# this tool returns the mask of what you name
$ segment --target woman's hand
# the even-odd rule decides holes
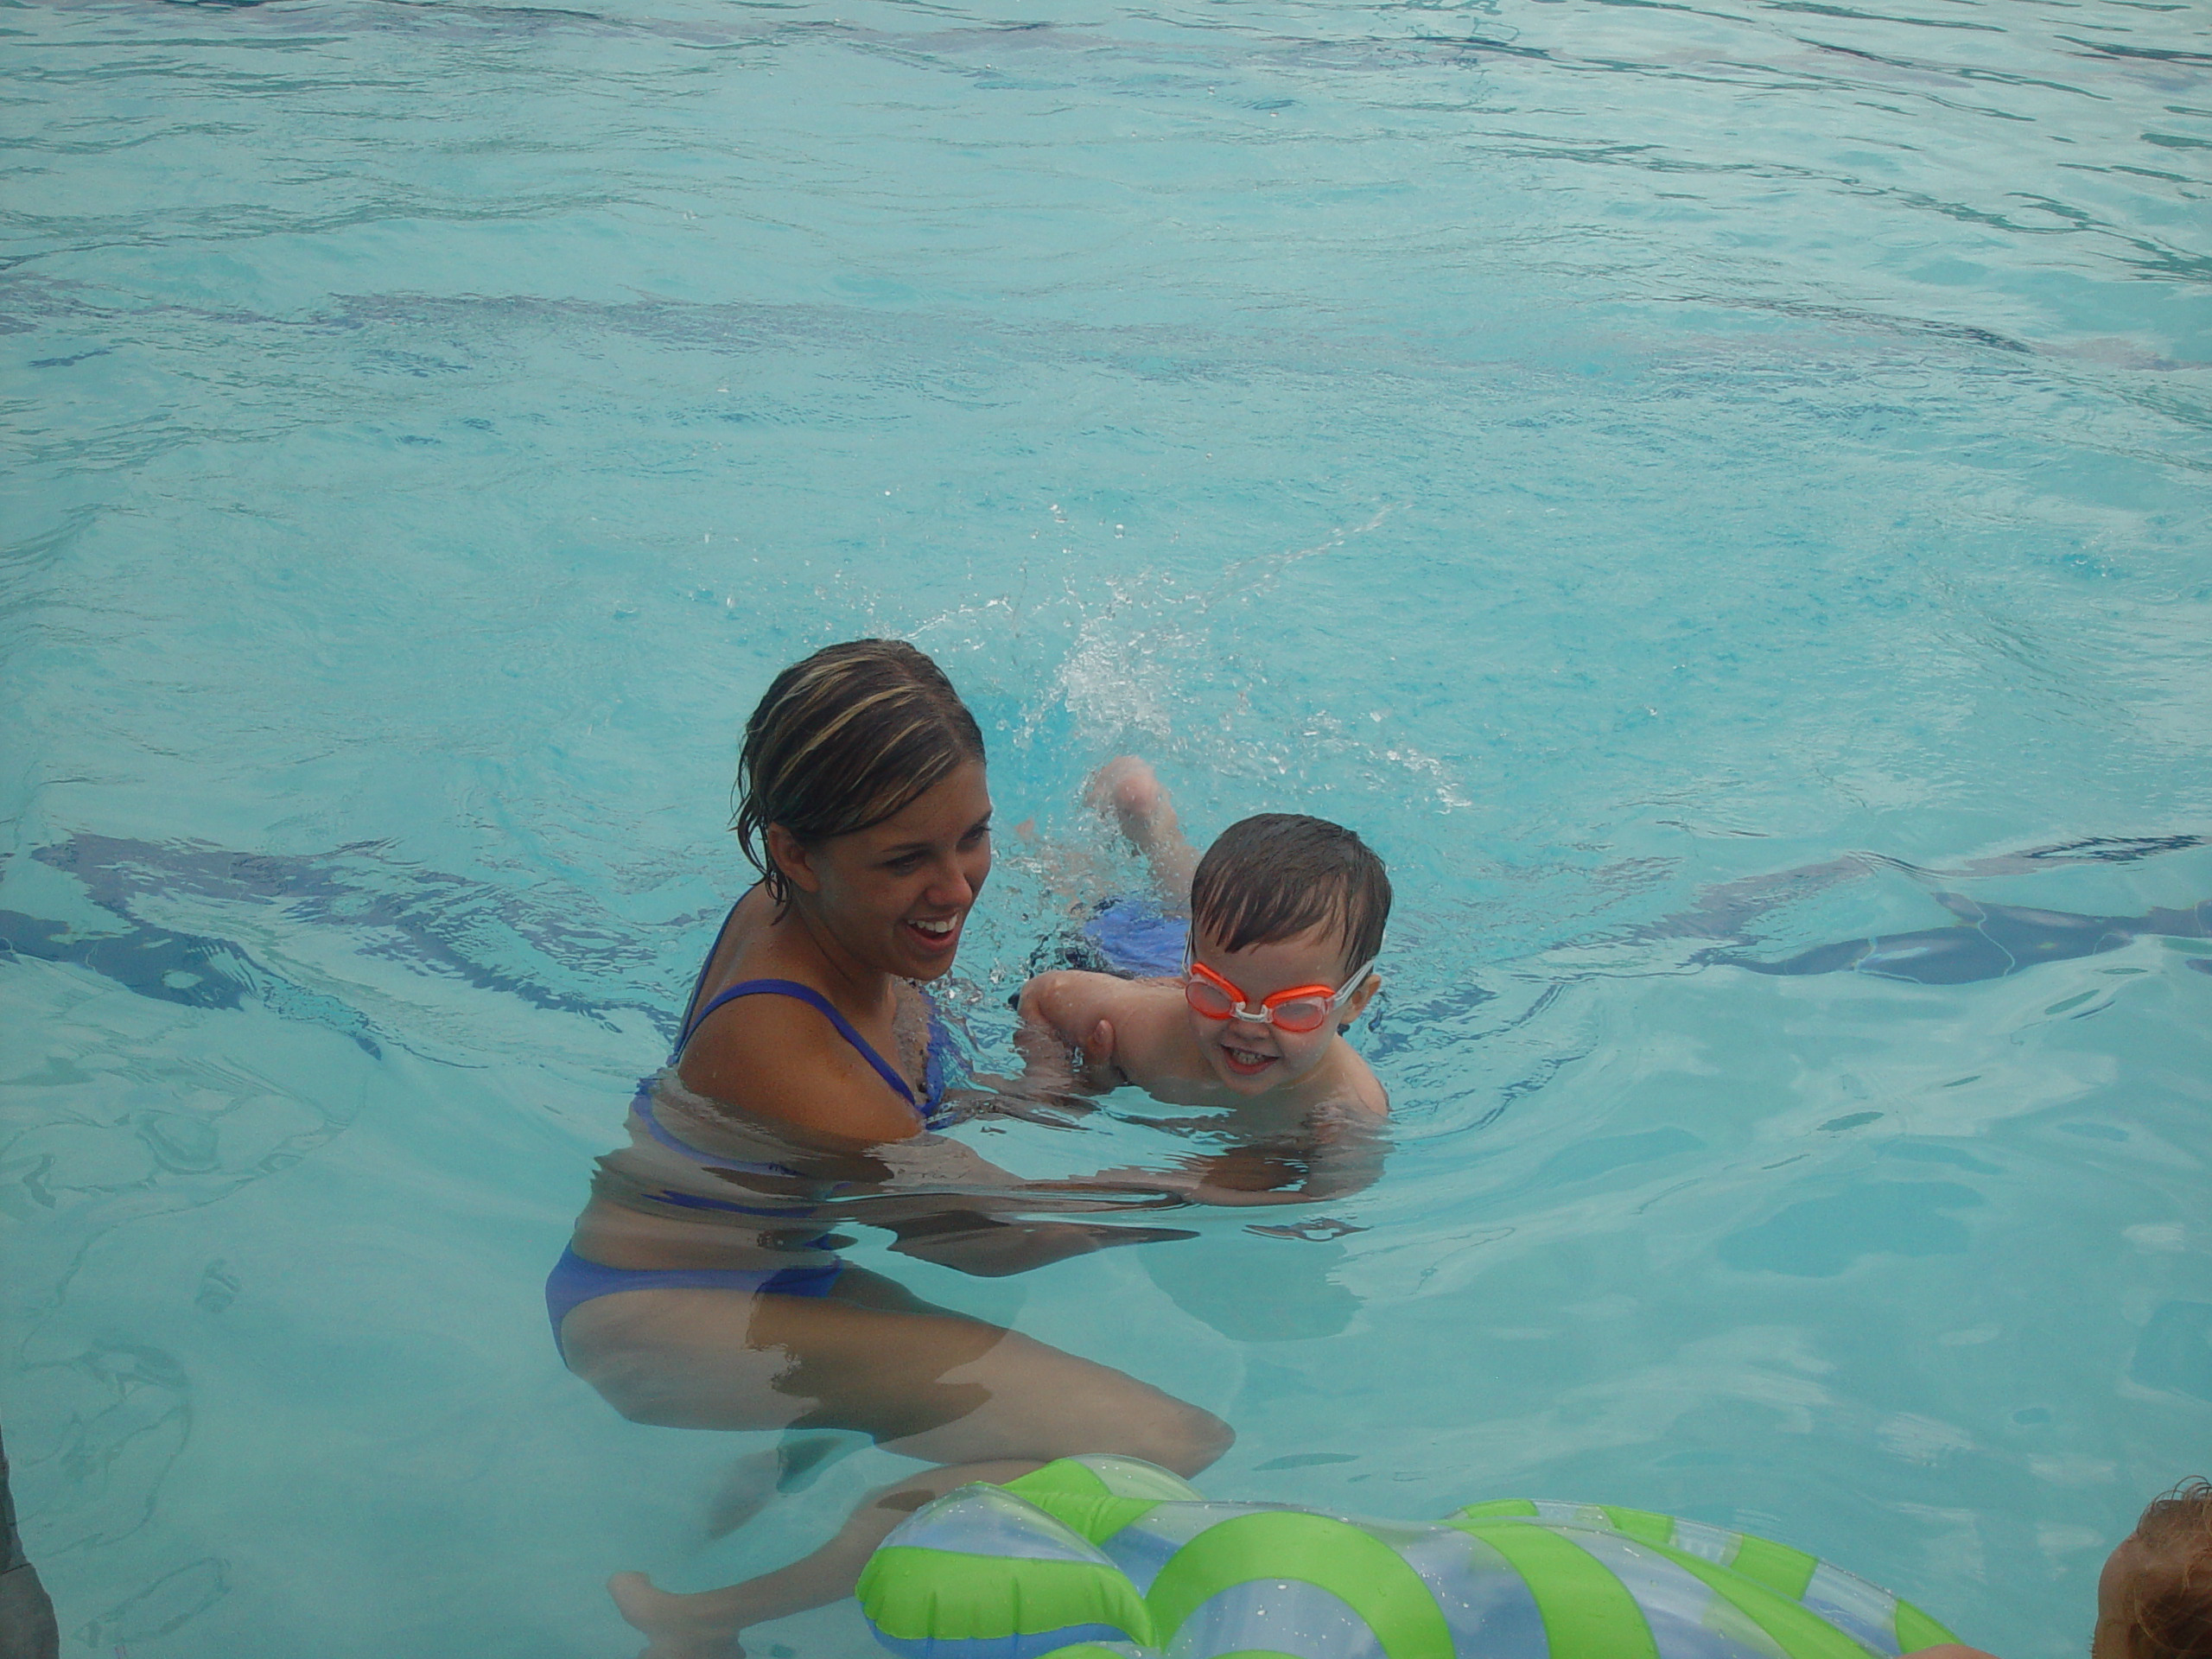
[[[1116,1063],[1116,1033],[1111,1021],[1101,1017],[1084,1037],[1077,1052],[1083,1059],[1078,1078],[1084,1086],[1101,1092],[1109,1091],[1124,1084],[1128,1080]]]
[[[1074,1256],[1126,1245],[1175,1241],[1196,1236],[1191,1230],[1001,1217],[979,1211],[947,1212],[899,1227],[892,1250],[978,1277],[1005,1277],[1032,1270]]]
[[[1080,1090],[1099,1094],[1119,1087],[1128,1081],[1115,1060],[1117,1031],[1105,1011],[1125,982],[1103,975],[1060,969],[1039,975],[1024,986],[1017,1005],[1022,1019],[1014,1040],[1027,1065],[1020,1093],[1054,1095]]]
[[[1107,1185],[1170,1193],[1189,1203],[1217,1207],[1241,1207],[1308,1203],[1319,1197],[1305,1190],[1309,1172],[1302,1162],[1247,1151],[1222,1154],[1186,1156],[1166,1168],[1123,1166],[1102,1171],[1075,1185]]]

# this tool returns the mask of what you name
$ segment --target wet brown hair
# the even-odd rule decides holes
[[[1192,920],[1227,952],[1280,941],[1325,925],[1342,938],[1346,970],[1370,962],[1379,953],[1392,900],[1391,887],[1381,860],[1353,831],[1328,821],[1296,814],[1262,814],[1236,823],[1211,844],[1198,867],[1192,890]]]
[[[766,829],[776,823],[807,846],[868,828],[896,814],[966,761],[984,760],[984,745],[977,723],[940,669],[926,654],[903,640],[861,639],[825,647],[778,674],[747,721],[741,745],[732,830],[778,906],[789,903],[789,883],[767,851]]]
[[[2147,1505],[2131,1539],[2138,1547],[2133,1569],[2118,1592],[2116,1612],[2127,1659],[2212,1659],[2212,1484],[2197,1477],[2180,1484]]]

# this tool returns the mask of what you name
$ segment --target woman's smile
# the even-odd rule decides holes
[[[956,953],[966,912],[963,911],[949,916],[931,918],[910,918],[903,925],[904,930],[911,935],[910,948],[917,949],[932,957],[950,957]]]
[[[991,868],[990,803],[982,763],[965,761],[883,823],[826,844],[813,855],[830,900],[826,908],[866,920],[866,944],[858,931],[848,937],[862,953],[889,951],[879,966],[909,979],[932,980],[950,969],[957,951],[968,915]]]

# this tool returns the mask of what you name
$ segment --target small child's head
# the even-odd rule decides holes
[[[1351,830],[1304,815],[1264,814],[1239,821],[1214,842],[1198,867],[1192,890],[1193,998],[1209,998],[1218,1014],[1192,1002],[1192,1027],[1221,1078],[1239,1093],[1255,1094],[1296,1079],[1321,1061],[1332,1039],[1362,1012],[1379,982],[1369,971],[1380,950],[1391,901],[1391,887],[1380,860]],[[1270,1014],[1272,1018],[1246,1019],[1235,1006]]]
[[[2212,1484],[2200,1477],[2183,1483],[2147,1505],[2133,1534],[2113,1552],[2100,1579],[2093,1659],[2212,1659]]]

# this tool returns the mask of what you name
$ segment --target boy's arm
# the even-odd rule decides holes
[[[1218,1160],[1224,1167],[1207,1171],[1188,1194],[1193,1202],[1227,1206],[1319,1203],[1352,1195],[1371,1186],[1382,1173],[1386,1147],[1379,1125],[1359,1122],[1349,1127],[1348,1132],[1317,1139],[1303,1153],[1304,1177],[1294,1185],[1247,1187],[1240,1180],[1249,1178],[1233,1156]]]
[[[1380,1179],[1388,1149],[1387,1116],[1360,1103],[1319,1108],[1308,1125],[1313,1138],[1302,1196],[1312,1201],[1335,1198],[1363,1191]]]
[[[1116,1016],[1125,982],[1112,976],[1075,970],[1057,970],[1036,976],[1026,983],[1018,1000],[1021,1020],[1014,1041],[1025,1061],[1024,1086],[1062,1092],[1078,1089],[1101,1091],[1117,1087],[1128,1080],[1116,1062]]]

